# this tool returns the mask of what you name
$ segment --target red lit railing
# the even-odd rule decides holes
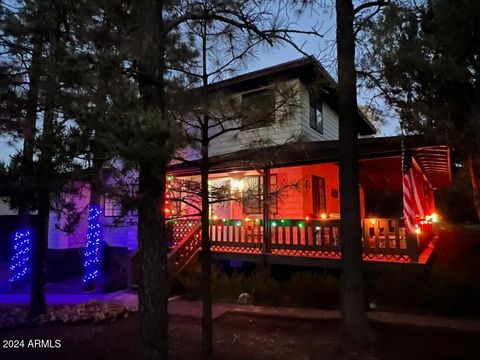
[[[339,219],[312,220],[298,219],[269,220],[266,230],[261,219],[217,219],[210,221],[210,236],[212,251],[224,252],[294,256],[322,257],[339,259],[341,255],[341,249],[339,233]],[[430,233],[426,232],[413,241],[406,237],[402,220],[398,219],[377,218],[377,219],[362,219],[362,235],[363,257],[367,260],[392,261],[417,261],[418,255],[429,241]],[[186,231],[192,227],[191,220],[177,220],[176,225]],[[195,222],[194,228],[198,229],[199,224]],[[173,230],[174,234],[182,232]],[[183,225],[185,221],[188,225]]]

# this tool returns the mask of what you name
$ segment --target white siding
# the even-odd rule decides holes
[[[307,87],[302,84],[301,97],[300,122],[301,136],[304,141],[315,141],[338,140],[338,114],[329,105],[324,102],[322,103],[323,119],[323,134],[310,127],[309,114],[309,93]]]
[[[125,223],[119,226],[112,226],[115,218],[111,217],[103,217],[103,238],[106,244],[110,246],[126,247],[130,250],[135,250],[137,247],[137,217],[129,217],[123,220]]]
[[[0,216],[7,215],[16,215],[18,214],[18,210],[16,209],[12,209],[10,206],[10,199],[7,197],[0,197]]]
[[[49,241],[48,248],[53,249],[82,248],[86,246],[87,218],[86,214],[90,197],[90,189],[86,186],[82,191],[80,196],[76,197],[75,202],[76,208],[81,214],[81,218],[78,224],[71,233],[64,232],[58,228],[65,224],[65,219],[53,212],[50,214],[49,227]],[[128,217],[124,219],[124,223],[120,226],[112,226],[115,218],[102,216],[101,222],[102,236],[105,243],[110,246],[128,247],[131,251],[137,248],[137,217]]]
[[[212,140],[210,147],[210,156],[222,155],[254,147],[260,147],[279,145],[297,141],[317,141],[338,140],[338,128],[339,120],[338,115],[334,109],[325,102],[322,103],[323,119],[323,134],[310,127],[309,116],[309,90],[299,79],[295,79],[278,84],[274,87],[277,89],[283,85],[288,89],[292,89],[292,101],[294,105],[290,108],[289,115],[282,117],[282,121],[277,121],[270,126],[240,132],[234,131],[224,134]],[[197,159],[200,157],[199,150],[192,147],[188,147],[179,151],[178,154],[189,160]],[[277,107],[281,99],[278,90],[276,96]],[[282,111],[278,108],[277,113],[277,119],[281,117],[278,113]],[[232,96],[240,98],[242,94],[236,94]],[[236,123],[231,126],[237,126]],[[254,90],[260,90],[260,88]]]
[[[49,236],[48,247],[51,249],[63,249],[84,247],[86,240],[87,218],[88,205],[90,196],[90,191],[89,186],[85,186],[80,191],[79,195],[75,196],[75,210],[81,214],[80,220],[74,230],[70,233],[61,230],[67,223],[66,219],[61,214],[60,216],[56,213],[52,211],[49,217]]]
[[[284,85],[287,90],[281,91],[276,91],[277,115],[277,121],[270,126],[239,132],[237,131],[224,134],[211,141],[210,152],[211,156],[220,155],[254,147],[255,146],[267,146],[282,145],[299,139],[300,129],[298,119],[300,113],[301,103],[300,84],[299,80],[293,80],[277,85],[276,89]],[[282,93],[290,93],[292,99],[284,101],[281,99]],[[279,104],[288,102],[292,104],[288,110],[284,110]],[[281,116],[282,111],[288,111],[288,116]]]

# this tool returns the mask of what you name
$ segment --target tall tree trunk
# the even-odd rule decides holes
[[[170,289],[167,268],[167,257],[168,253],[165,218],[163,211],[164,207],[165,181],[163,176],[159,182],[158,167],[145,163],[140,165],[139,186],[139,191],[142,197],[139,210],[139,249],[141,269],[140,280],[140,290],[141,336],[143,359],[167,359],[168,355],[168,298]],[[160,169],[160,174],[164,174],[165,169]]]
[[[34,143],[35,139],[38,101],[39,83],[39,64],[41,53],[41,45],[38,38],[33,37],[34,44],[29,72],[29,88],[27,96],[25,121],[22,130],[22,135],[24,140],[21,164],[20,191],[20,196],[18,210],[19,225],[22,228],[30,227],[29,210],[33,195],[32,192],[33,164]]]
[[[480,182],[479,184],[478,174],[475,162],[475,158],[474,154],[469,154],[467,158],[467,166],[472,187],[473,195],[474,206],[476,210],[478,218],[480,222]]]
[[[165,180],[166,166],[160,158],[156,163],[148,162],[140,162],[139,171],[139,193],[141,197],[139,212],[139,225],[138,229],[139,249],[141,266],[139,299],[141,316],[141,345],[143,359],[168,359],[168,298],[170,291],[169,277],[167,264],[168,252],[167,230],[164,211],[166,184]],[[139,87],[146,111],[158,111],[160,115],[159,121],[167,121],[165,86],[165,76],[166,70],[165,57],[166,35],[164,31],[163,1],[159,0],[142,2],[141,10],[143,14],[145,34],[149,39],[148,48],[144,48],[139,64]]]
[[[34,238],[32,256],[32,276],[31,293],[29,314],[29,318],[33,319],[39,315],[45,313],[46,309],[45,291],[46,273],[46,259],[48,244],[48,230],[50,207],[50,192],[43,186],[39,186],[38,211],[38,223],[37,230],[34,234]]]
[[[374,337],[366,318],[362,262],[361,223],[359,192],[358,138],[357,121],[357,115],[355,57],[355,41],[353,28],[354,14],[352,0],[336,0],[338,70],[339,88],[339,135],[340,157],[340,233],[342,248],[341,312],[342,318],[342,335],[345,345],[359,345],[372,342]]]
[[[202,239],[201,243],[202,251],[201,263],[202,271],[201,291],[202,295],[202,359],[207,360],[211,359],[213,355],[213,337],[212,314],[211,274],[211,247],[209,235],[210,201],[208,181],[209,171],[209,126],[210,118],[206,111],[202,119],[202,123],[201,172],[201,201],[202,205],[201,218],[201,229]],[[205,110],[208,111],[208,92],[207,88],[208,84],[207,55],[207,23],[204,19],[202,26],[203,27],[202,46],[202,82],[205,90],[203,100]]]
[[[90,194],[89,205],[101,209],[100,201],[101,201],[102,190],[103,186],[102,171],[104,163],[100,154],[96,149],[93,149],[92,177],[90,181]],[[96,287],[97,283],[97,279],[92,279],[84,283],[84,290],[88,292],[89,291],[94,291]],[[100,264],[99,266],[101,269],[102,263],[102,252],[103,242],[100,238],[100,245],[99,260]],[[103,234],[100,232],[100,236]]]
[[[38,199],[38,224],[37,231],[34,237],[32,260],[32,279],[29,318],[34,318],[46,311],[45,289],[46,275],[46,260],[48,244],[50,201],[51,188],[49,183],[54,175],[52,161],[54,153],[54,126],[56,95],[57,88],[56,84],[55,65],[55,54],[56,42],[53,42],[49,63],[50,63],[46,82],[45,103],[45,109],[42,133],[42,138],[40,144],[40,155],[38,163],[37,181]]]
[[[208,176],[209,172],[208,147],[208,143],[202,146],[201,184],[201,200],[202,204],[201,219],[201,230],[202,238],[201,243],[202,251],[201,255],[202,275],[201,287],[202,299],[202,359],[205,360],[211,359],[213,354],[213,340],[212,317],[211,273],[211,247],[209,235],[209,199]],[[208,125],[208,120],[204,120]],[[208,128],[207,133],[208,136]]]

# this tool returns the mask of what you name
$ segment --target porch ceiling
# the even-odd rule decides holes
[[[442,188],[450,186],[451,180],[450,152],[448,146],[444,145],[439,145],[437,146],[432,146],[416,148],[414,152],[414,157],[430,181],[434,188]]]
[[[366,191],[402,191],[402,163],[401,156],[393,156],[391,157],[361,160],[359,166],[359,171],[360,183]]]
[[[435,144],[421,136],[408,136],[404,137],[396,136],[395,137],[363,138],[358,140],[359,157],[361,161],[361,170],[364,168],[364,180],[379,186],[383,183],[385,187],[398,189],[399,181],[401,190],[401,165],[402,139],[406,148],[412,150],[417,161],[431,181],[434,188],[447,187],[450,183],[450,159],[448,146]],[[325,141],[297,143],[269,147],[262,149],[248,149],[225,155],[210,158],[210,172],[215,173],[259,169],[268,167],[272,168],[334,162],[338,162],[340,152],[339,141]],[[199,174],[199,161],[191,161],[187,163],[176,164],[169,166],[169,172],[182,176]],[[376,159],[372,162],[365,162]]]

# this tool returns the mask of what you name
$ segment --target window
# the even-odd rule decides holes
[[[323,134],[323,118],[322,103],[321,101],[317,102],[316,102],[311,99],[310,102],[309,111],[309,115],[310,127],[314,129],[320,133],[321,134]]]
[[[120,202],[113,198],[108,196],[109,195],[104,195],[103,200],[104,198],[104,216],[107,217],[116,217],[121,215],[122,207]]]
[[[242,125],[248,128],[259,128],[267,125],[275,120],[275,99],[273,91],[270,89],[263,89],[261,90],[255,91],[243,94],[241,102],[242,106]]]
[[[248,176],[243,178],[244,184],[245,182],[243,193],[243,210],[244,214],[262,214],[262,189],[263,181],[261,176]]]
[[[139,184],[137,183],[135,183],[130,186],[130,196],[132,199],[136,199],[138,196],[139,188]],[[135,216],[134,217],[138,216],[138,208],[136,207],[129,212],[131,212],[131,216]]]
[[[263,214],[263,176],[248,176],[243,179],[245,186],[243,192],[243,208],[244,214]],[[277,175],[273,173],[270,177],[270,192],[272,193],[270,201],[270,211],[273,215],[278,213],[278,197],[276,193],[278,190]]]
[[[271,174],[270,177],[270,192],[273,193],[272,196],[273,199],[271,199],[270,206],[270,210],[271,214],[278,214],[278,193],[277,195],[278,188],[277,175],[275,174]]]
[[[315,217],[320,217],[322,213],[326,213],[326,198],[325,183],[325,179],[321,177],[316,176],[312,176],[312,188],[313,212]]]

